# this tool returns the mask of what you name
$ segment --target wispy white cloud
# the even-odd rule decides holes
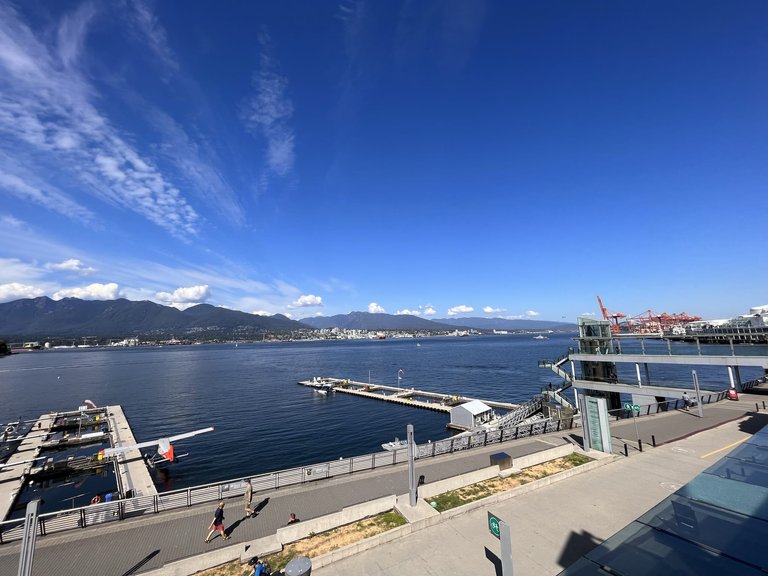
[[[381,306],[375,302],[371,302],[368,306],[368,312],[372,314],[377,313],[386,313],[385,309]]]
[[[483,312],[487,314],[498,314],[506,311],[506,309],[500,308],[494,308],[490,306],[486,306],[483,308]]]
[[[14,196],[26,202],[31,202],[45,208],[87,224],[96,218],[92,212],[49,183],[43,183],[37,175],[30,173],[28,169],[22,166],[8,155],[0,151],[0,191]]]
[[[322,297],[311,294],[306,295],[302,295],[289,306],[291,308],[310,307],[314,307],[323,306]]]
[[[433,316],[437,314],[437,312],[432,306],[428,305],[429,306],[426,306],[423,312],[425,316]]]
[[[461,305],[450,308],[448,311],[448,315],[453,316],[453,315],[470,313],[474,311],[474,308],[472,306],[464,305]]]
[[[594,316],[597,315],[593,312],[584,312],[580,315],[583,316]]]
[[[140,0],[133,0],[127,3],[127,12],[130,28],[140,41],[152,51],[160,63],[173,72],[179,68],[174,51],[170,48],[165,30],[161,25],[150,7],[144,2]]]
[[[95,268],[84,266],[79,259],[68,259],[58,263],[49,263],[45,265],[47,269],[55,271],[66,271],[75,273],[83,276],[90,275],[96,272]]]
[[[506,316],[503,318],[511,320],[528,319],[534,318],[540,315],[540,313],[533,310],[529,310],[522,314]]]
[[[45,295],[45,290],[37,286],[30,285],[13,282],[14,283],[0,284],[0,302],[6,302],[13,301],[18,299],[33,298],[39,297]]]
[[[75,287],[62,289],[53,294],[52,299],[57,300],[69,297],[79,298],[85,300],[113,300],[121,297],[118,284],[114,283],[109,283],[105,284],[99,283],[94,283],[87,286],[81,287]]]
[[[12,7],[3,4],[0,8],[0,144],[0,161],[7,156],[19,157],[35,166],[55,167],[53,174],[60,172],[79,184],[78,188],[116,206],[135,212],[177,237],[184,238],[196,234],[198,215],[176,187],[116,129],[97,107],[98,94],[78,65],[78,58],[93,14],[84,8],[63,19],[58,29],[57,45],[46,44],[43,35],[37,38]],[[14,166],[2,162],[0,168],[6,175],[21,177],[13,172]]]
[[[270,173],[279,176],[287,176],[293,169],[295,158],[295,138],[291,120],[293,113],[293,104],[287,93],[288,82],[286,77],[278,72],[278,62],[274,56],[270,36],[263,30],[259,35],[260,54],[258,71],[253,75],[252,84],[256,94],[245,103],[243,115],[248,129],[254,134],[266,140],[266,165]]]

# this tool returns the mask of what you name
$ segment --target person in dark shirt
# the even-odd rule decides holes
[[[218,531],[222,538],[222,539],[227,540],[231,538],[231,536],[226,535],[224,527],[224,515],[223,510],[225,505],[224,501],[220,501],[214,514],[214,518],[209,527],[209,532],[204,541],[205,543],[209,543],[214,532]]]
[[[289,525],[294,523],[299,522],[299,520],[296,516],[295,513],[290,513],[289,518],[287,524],[289,524]]]

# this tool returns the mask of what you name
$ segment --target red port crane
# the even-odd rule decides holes
[[[627,317],[624,314],[616,312],[611,312],[607,310],[602,301],[600,296],[598,294],[597,298],[603,317],[603,318],[611,323],[611,330],[613,334],[618,334],[620,329],[619,324],[619,319]]]

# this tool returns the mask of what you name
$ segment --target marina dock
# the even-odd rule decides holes
[[[453,407],[476,400],[481,402],[492,408],[510,411],[517,409],[519,405],[515,404],[448,394],[380,384],[368,383],[344,379],[323,377],[300,381],[298,384],[321,390],[340,392],[412,407],[442,412],[448,414]]]
[[[155,496],[157,492],[146,464],[139,449],[134,449],[113,457],[118,481],[119,491],[127,497],[144,496]],[[108,407],[110,430],[113,447],[132,445],[137,443],[121,405]]]
[[[121,406],[117,405],[91,410],[46,414],[39,417],[24,436],[19,445],[4,464],[0,464],[0,520],[8,518],[19,494],[29,479],[37,474],[45,475],[56,468],[87,471],[99,463],[103,468],[108,462],[95,455],[91,457],[83,456],[60,462],[46,462],[48,457],[40,456],[47,438],[55,427],[55,422],[98,413],[98,420],[108,424],[108,433],[112,446],[123,446],[136,444],[135,438]],[[157,492],[142,454],[137,448],[112,458],[119,492],[127,497],[138,496],[156,496]]]
[[[41,415],[33,425],[24,438],[5,464],[0,464],[0,519],[6,518],[10,513],[17,495],[22,489],[30,470],[35,463],[31,461],[38,457],[47,434],[56,416],[55,414]]]

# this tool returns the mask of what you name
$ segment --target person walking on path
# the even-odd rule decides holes
[[[250,479],[247,479],[244,481],[246,485],[244,494],[244,498],[245,510],[246,518],[253,516],[254,512],[252,508],[252,502],[253,490],[252,485]]]
[[[209,527],[209,532],[204,541],[205,543],[209,543],[214,532],[218,531],[223,539],[227,540],[232,537],[226,535],[224,527],[224,515],[223,510],[225,505],[224,501],[220,501],[215,512],[214,517]]]
[[[685,411],[689,411],[690,401],[690,399],[687,392],[685,390],[682,395],[682,399],[684,404],[684,409]]]

